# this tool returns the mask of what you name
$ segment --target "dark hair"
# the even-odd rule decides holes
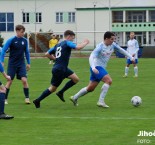
[[[107,37],[108,39],[111,38],[111,36],[115,36],[114,33],[113,33],[109,31],[107,31],[106,33],[105,31],[104,37],[104,41]]]
[[[64,37],[69,36],[67,35],[75,36],[75,33],[74,32],[70,30],[66,30],[64,33]]]
[[[25,31],[25,27],[22,25],[16,25],[15,30],[17,31],[21,30]]]

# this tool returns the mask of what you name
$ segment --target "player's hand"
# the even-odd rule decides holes
[[[11,81],[11,77],[7,75],[6,76],[7,81]]]
[[[134,57],[136,55],[134,54],[131,56]]]
[[[30,64],[27,64],[26,69],[28,72],[30,69]]]
[[[56,57],[53,55],[51,55],[50,59],[55,60],[56,60]]]
[[[86,38],[83,42],[87,44],[89,43],[89,40],[87,39]]]
[[[99,71],[95,68],[92,69],[92,70],[95,74],[99,74]]]
[[[133,56],[131,60],[134,65],[135,62],[135,58]]]
[[[1,63],[4,68],[4,63],[2,61]]]

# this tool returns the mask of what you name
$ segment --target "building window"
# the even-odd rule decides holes
[[[23,14],[23,23],[35,23],[36,22],[37,23],[41,23],[42,21],[42,13],[38,12],[36,14],[33,12],[25,12],[21,13]]]
[[[36,13],[36,21],[37,23],[41,23],[42,21],[42,13]]]
[[[131,23],[135,23],[146,22],[146,11],[127,11],[126,14],[126,22]]]
[[[112,13],[113,23],[122,23],[123,21],[123,11],[113,11]]]
[[[30,18],[29,13],[25,12],[23,12],[23,13],[23,23],[29,23],[29,16]]]
[[[14,13],[0,13],[0,31],[14,31]]]
[[[150,11],[149,14],[149,22],[155,22],[155,11]]]
[[[56,23],[63,23],[63,12],[56,12]]]
[[[75,23],[75,12],[69,12],[68,15],[68,22],[71,23]]]

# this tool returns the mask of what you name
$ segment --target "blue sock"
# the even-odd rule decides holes
[[[8,95],[10,90],[11,89],[7,88],[6,89],[5,99],[8,99]]]
[[[5,100],[5,93],[0,93],[0,114],[3,114],[4,112]]]
[[[40,102],[42,100],[51,94],[52,93],[48,90],[50,89],[46,89],[36,100]]]
[[[65,86],[58,92],[60,93],[64,94],[63,93],[74,85],[77,83],[75,83],[71,80],[69,81],[65,84]]]
[[[24,93],[25,97],[25,98],[29,98],[29,88],[23,88]]]

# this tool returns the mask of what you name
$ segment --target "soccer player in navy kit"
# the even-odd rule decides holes
[[[29,88],[27,80],[27,74],[26,70],[28,71],[30,68],[30,56],[28,47],[28,43],[27,39],[22,36],[24,36],[25,28],[23,25],[17,25],[15,29],[16,31],[16,36],[14,36],[7,40],[7,41],[3,47],[1,55],[1,61],[4,66],[4,59],[6,51],[10,48],[10,51],[8,65],[8,74],[11,78],[11,80],[8,80],[6,86],[6,98],[5,96],[6,102],[5,102],[7,105],[7,99],[10,88],[10,87],[15,76],[16,74],[17,79],[19,79],[22,81],[24,94],[25,96],[25,102],[26,104],[30,104],[29,95]],[[24,54],[25,54],[27,62],[27,64],[26,66],[25,61]]]
[[[34,103],[36,108],[40,108],[40,103],[41,101],[52,93],[55,92],[58,87],[66,77],[70,79],[60,91],[56,93],[57,96],[64,102],[65,102],[63,94],[67,90],[77,83],[79,80],[78,76],[71,70],[68,67],[71,51],[73,49],[79,50],[85,47],[89,42],[88,38],[87,40],[86,38],[82,43],[77,45],[73,43],[74,37],[75,39],[75,34],[74,32],[70,30],[66,30],[64,33],[64,38],[66,39],[49,50],[46,54],[47,57],[54,60],[55,58],[55,63],[52,69],[52,73],[51,86],[47,89],[36,99],[32,102]],[[55,57],[54,55],[55,53]]]
[[[8,115],[4,113],[5,101],[5,97],[6,89],[2,83],[0,81],[0,119],[11,119],[15,117]],[[8,76],[5,72],[3,67],[1,63],[0,64],[0,71],[7,80],[11,80],[10,76]]]

